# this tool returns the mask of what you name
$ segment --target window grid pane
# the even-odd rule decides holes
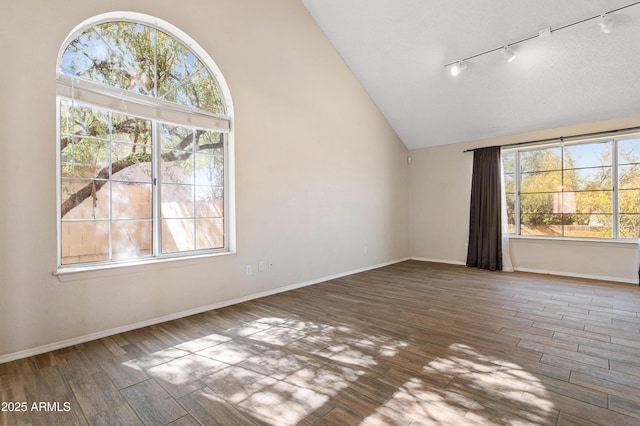
[[[92,137],[79,138],[70,134],[61,134],[61,138],[68,137],[60,151],[60,172],[63,232],[61,237],[63,265],[110,260],[123,260],[153,256],[152,186],[153,178],[151,121],[110,113],[94,108],[70,106],[69,101],[62,99],[61,104],[61,124],[76,121],[78,115],[100,125],[91,131]],[[224,140],[221,133],[161,124],[161,145],[175,148],[162,150],[160,156],[161,214],[162,254],[224,248]]]
[[[640,138],[632,138],[618,141],[612,140],[601,142],[578,143],[562,147],[550,147],[512,151],[503,154],[503,162],[508,230],[514,233],[519,226],[521,235],[591,238],[640,238]],[[515,175],[515,170],[510,164],[519,164],[519,173]],[[614,186],[614,176],[619,183]],[[618,153],[614,159],[613,153]],[[519,216],[514,213],[520,211]]]

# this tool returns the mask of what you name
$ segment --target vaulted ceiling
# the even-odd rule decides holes
[[[597,18],[553,32],[559,27],[631,4],[629,0],[301,0],[408,148],[412,149],[479,139],[640,114],[640,4],[609,14],[616,24],[608,35],[600,31]],[[538,37],[513,46],[517,58],[508,64],[498,51],[467,60],[468,68],[455,78],[444,65],[533,35],[550,26],[553,34],[548,37]]]

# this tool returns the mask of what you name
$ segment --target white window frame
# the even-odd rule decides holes
[[[640,132],[620,134],[615,137],[603,137],[571,140],[570,142],[561,141],[550,143],[525,145],[516,147],[502,149],[501,156],[506,154],[515,153],[514,166],[514,208],[515,232],[508,234],[510,238],[536,239],[547,240],[571,240],[603,242],[636,243],[639,238],[631,237],[619,237],[620,214],[618,205],[619,193],[619,184],[618,180],[619,174],[618,142],[630,139],[640,139]],[[520,204],[520,153],[528,151],[550,148],[590,144],[600,142],[612,142],[612,162],[611,166],[612,170],[612,236],[607,238],[564,236],[526,235],[521,235]]]
[[[57,141],[56,160],[57,206],[57,275],[183,259],[188,259],[231,254],[236,253],[235,218],[235,168],[233,112],[232,98],[227,84],[220,70],[205,50],[183,31],[167,22],[148,15],[131,12],[110,12],[93,17],[81,23],[72,30],[62,44],[58,53],[56,72],[56,137]],[[62,99],[77,101],[81,104],[151,120],[153,128],[157,131],[158,123],[166,123],[221,132],[224,138],[224,242],[223,248],[163,254],[156,253],[151,257],[127,260],[116,260],[70,264],[62,264],[61,172],[60,145],[60,104]],[[117,21],[138,23],[155,28],[171,36],[189,48],[207,68],[217,83],[225,109],[225,114],[216,114],[104,85],[84,79],[75,78],[61,73],[61,60],[68,45],[88,28],[104,23]],[[158,235],[160,231],[159,208],[159,198],[156,184],[154,184],[153,222],[158,224],[153,229],[154,247],[159,243]],[[159,146],[154,142],[153,146],[154,152],[158,152]]]

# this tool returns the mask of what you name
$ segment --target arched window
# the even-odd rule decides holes
[[[228,89],[220,72],[206,52],[185,34],[169,24],[141,14],[104,14],[77,27],[63,44],[58,62],[57,83],[59,130],[58,134],[59,266],[61,270],[115,263],[224,252],[230,251],[231,241],[231,211],[230,175],[232,108]]]

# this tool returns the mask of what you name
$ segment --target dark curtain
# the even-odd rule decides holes
[[[469,233],[468,249],[466,266],[494,271],[502,269],[502,242],[501,219],[501,165],[500,147],[490,147],[474,150]]]

